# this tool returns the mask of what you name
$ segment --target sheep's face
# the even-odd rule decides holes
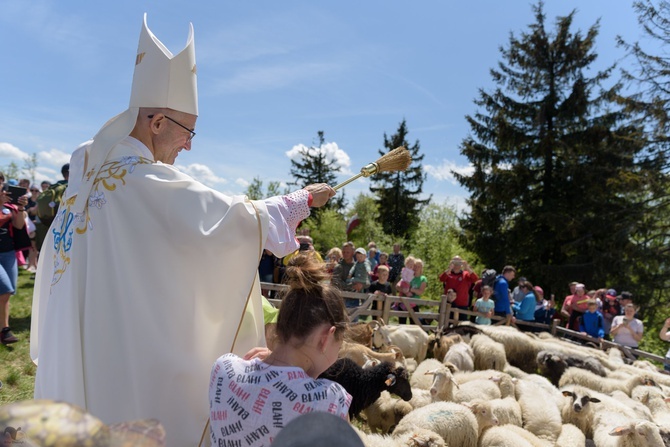
[[[576,413],[580,413],[586,409],[590,402],[595,403],[599,403],[600,401],[599,399],[591,397],[586,394],[582,395],[569,391],[562,391],[563,396],[570,397],[572,400],[572,410]]]
[[[405,401],[409,401],[412,397],[411,386],[409,382],[409,376],[407,372],[403,367],[398,367],[391,375],[390,373],[387,379],[388,392],[395,394]]]
[[[433,381],[430,390],[430,395],[434,398],[440,393],[447,389],[451,384],[455,384],[458,388],[458,386],[455,381],[451,372],[448,368],[444,367],[425,373],[433,375]]]

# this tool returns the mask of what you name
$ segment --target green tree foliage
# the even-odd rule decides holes
[[[408,132],[406,121],[402,120],[395,134],[389,137],[384,133],[384,146],[386,150],[379,150],[380,156],[398,147],[403,146],[409,150],[412,158],[412,163],[405,172],[382,172],[371,177],[372,181],[371,192],[376,195],[382,227],[385,233],[393,237],[409,239],[419,225],[419,212],[422,206],[429,204],[431,198],[420,200],[423,184],[426,178],[421,165],[424,155],[419,155],[420,145],[418,140],[411,146],[406,139]]]
[[[307,219],[302,225],[310,230],[309,234],[312,238],[315,249],[324,256],[331,248],[336,247],[341,248],[346,239],[346,222],[343,216],[335,210],[331,209],[324,209],[320,215],[320,223],[313,219]]]
[[[12,161],[7,165],[2,168],[2,171],[4,175],[6,180],[13,179],[18,179],[21,173],[21,170],[16,162]]]
[[[291,160],[291,167],[290,172],[295,181],[290,184],[302,187],[317,183],[324,183],[334,186],[337,178],[336,174],[340,171],[340,166],[338,166],[335,160],[329,159],[327,154],[324,149],[325,139],[323,131],[318,131],[318,140],[317,144],[300,150],[300,160]],[[313,213],[318,222],[319,217],[323,210],[330,209],[341,211],[345,205],[345,197],[343,192],[340,192],[323,207]]]
[[[670,59],[667,54],[670,44],[670,3],[665,0],[656,1],[643,0],[635,2],[633,6],[644,34],[644,47],[638,42],[626,42],[620,36],[617,41],[628,53],[629,58],[634,60],[633,69],[621,71],[623,78],[639,89],[635,94],[618,97],[619,101],[646,127],[650,145],[646,163],[657,168],[661,175],[646,178],[646,190],[639,194],[639,202],[647,211],[637,224],[635,236],[632,240],[633,254],[625,258],[631,265],[630,284],[625,285],[648,304],[641,311],[650,327],[659,327],[667,316],[667,306],[670,299],[670,225],[670,187],[667,156],[670,126]],[[658,340],[655,334],[651,339]]]
[[[264,184],[260,177],[255,177],[246,189],[244,193],[250,200],[259,200],[280,195],[284,195],[290,192],[288,188],[281,189],[281,184],[277,181],[272,181],[268,182],[267,188],[264,190]]]
[[[368,242],[374,241],[379,250],[386,251],[392,247],[393,243],[392,238],[385,233],[382,226],[379,221],[380,217],[379,207],[375,200],[372,196],[361,193],[356,199],[350,211],[348,212],[347,221],[354,215],[358,215],[360,223],[349,235],[348,240],[352,241],[356,247],[363,247],[367,249]],[[383,250],[382,247],[389,247]]]
[[[575,12],[556,19],[555,32],[546,30],[542,2],[534,8],[536,21],[518,38],[511,34],[508,46],[501,48],[502,60],[490,73],[497,86],[491,93],[481,90],[475,103],[481,110],[467,118],[473,134],[461,143],[461,152],[474,165],[473,175],[455,175],[460,183],[470,191],[470,211],[461,221],[464,243],[488,266],[499,269],[506,263],[514,263],[531,281],[560,295],[570,280],[578,280],[592,287],[629,283],[631,275],[631,262],[647,262],[637,256],[632,239],[647,210],[643,200],[647,181],[660,175],[653,156],[648,151],[642,128],[631,123],[630,117],[614,100],[622,87],[618,83],[608,88],[603,87],[613,68],[587,76],[596,57],[594,47],[599,25],[591,26],[585,35],[571,29]]]
[[[437,204],[433,203],[423,208],[420,213],[420,222],[416,232],[411,252],[415,256],[421,258],[424,262],[424,274],[429,282],[423,297],[438,300],[443,293],[443,285],[438,279],[439,275],[446,269],[454,255],[459,255],[472,266],[476,273],[480,273],[478,258],[462,246],[459,241],[460,229],[457,214],[454,208],[446,204]]]

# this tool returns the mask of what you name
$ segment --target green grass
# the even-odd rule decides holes
[[[0,390],[0,405],[33,398],[33,393],[36,367],[30,359],[29,350],[31,311],[34,280],[30,279],[31,274],[20,267],[17,294],[10,298],[10,325],[14,334],[19,338],[18,342],[8,346],[0,345],[0,381],[4,384]]]

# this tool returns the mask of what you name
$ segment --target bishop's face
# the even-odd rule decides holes
[[[197,118],[197,116],[178,112],[171,112],[169,119],[164,114],[160,124],[162,128],[161,131],[154,140],[153,148],[154,160],[173,165],[179,153],[182,149],[191,150],[191,133],[188,129],[194,129]]]

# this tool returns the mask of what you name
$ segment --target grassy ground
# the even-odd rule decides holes
[[[30,279],[31,274],[20,267],[17,294],[10,299],[10,325],[15,335],[19,338],[19,342],[6,346],[0,344],[0,380],[3,385],[0,389],[0,405],[21,400],[32,399],[36,367],[31,361],[29,353],[29,343],[32,299],[34,280]]]

